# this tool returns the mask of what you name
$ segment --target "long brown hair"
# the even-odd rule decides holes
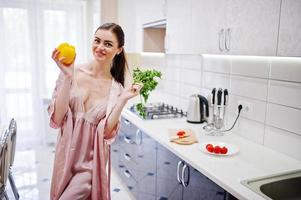
[[[111,72],[111,74],[116,81],[122,84],[122,86],[124,86],[125,72],[128,67],[125,55],[124,48],[122,51],[113,58],[113,60],[110,72]],[[113,33],[114,33],[118,41],[118,48],[120,48],[124,46],[124,33],[122,29],[118,24],[112,23],[106,23],[97,28],[96,32],[99,30],[109,30]]]

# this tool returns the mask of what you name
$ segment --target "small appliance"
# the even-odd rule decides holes
[[[189,99],[189,103],[187,111],[187,122],[192,123],[202,123],[207,121],[207,117],[209,117],[209,107],[207,99],[203,96],[198,94],[192,94]]]

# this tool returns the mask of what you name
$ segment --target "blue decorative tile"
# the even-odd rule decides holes
[[[138,155],[139,158],[143,158],[143,155]]]
[[[167,161],[164,162],[165,165],[169,165],[171,163]]]
[[[168,200],[168,198],[166,197],[160,197],[160,199],[158,200]]]
[[[154,176],[154,173],[150,172],[148,172],[147,175],[150,176]]]
[[[123,165],[119,165],[119,168],[124,168],[126,166]]]
[[[118,150],[116,149],[114,149],[113,152],[118,152]]]
[[[132,190],[134,188],[131,186],[127,186],[129,190]]]
[[[116,192],[120,192],[122,190],[118,188],[114,188],[113,191]]]

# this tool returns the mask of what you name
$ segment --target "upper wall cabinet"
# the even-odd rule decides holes
[[[280,25],[279,31],[278,50],[277,55],[282,56],[301,56],[301,1],[299,0],[282,0],[281,10]]]
[[[225,29],[225,48],[227,53],[237,55],[248,55],[271,56],[275,56],[276,52],[279,18],[280,0],[250,0],[246,1],[236,0],[228,0],[227,21],[227,25]]]
[[[218,0],[192,0],[192,18],[193,30],[192,37],[194,41],[193,46],[193,51],[199,53],[225,54],[242,55],[275,55],[276,53],[277,40],[279,16],[280,0],[250,0],[246,1],[236,0],[226,0],[222,1]]]
[[[226,52],[225,41],[226,16],[227,1],[223,0],[192,0],[192,7],[191,11],[192,15],[192,37],[194,41],[192,44],[192,49],[193,53],[199,53],[218,54]]]
[[[179,54],[192,53],[192,48],[191,48],[193,40],[192,41],[191,26],[192,28],[191,19],[191,0],[167,0],[167,22],[166,26],[165,47],[165,52],[170,53]]]

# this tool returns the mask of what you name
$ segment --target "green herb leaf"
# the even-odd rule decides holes
[[[138,68],[137,68],[133,70],[133,75],[134,83],[142,83],[143,85],[142,89],[140,91],[140,95],[141,103],[136,104],[136,108],[140,115],[144,118],[146,117],[145,108],[145,104],[146,104],[151,91],[152,91],[157,87],[158,83],[156,79],[154,78],[161,78],[162,75],[161,72],[153,69],[154,70],[145,70],[143,71]]]

